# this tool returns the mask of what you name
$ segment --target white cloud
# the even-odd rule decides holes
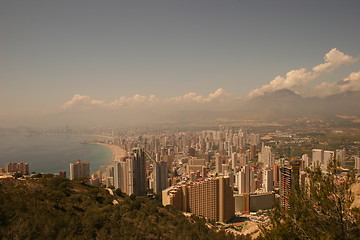
[[[100,100],[94,100],[89,96],[77,94],[73,96],[73,98],[63,104],[62,107],[64,109],[70,109],[87,110],[91,109],[95,107],[108,108],[118,108],[138,106],[138,107],[147,106],[153,106],[157,103],[157,106],[164,105],[172,105],[188,103],[200,104],[213,102],[218,101],[223,101],[231,96],[224,89],[220,88],[214,92],[205,97],[192,92],[187,93],[182,96],[173,97],[168,99],[162,99],[158,98],[154,95],[142,95],[136,94],[130,97],[121,96],[117,99],[113,101],[108,103],[104,101]]]
[[[328,52],[325,56],[324,59],[325,63],[316,66],[311,69],[315,72],[330,72],[341,66],[345,64],[349,64],[353,63],[357,61],[357,59],[352,57],[353,56],[346,55],[340,51],[335,48],[334,48]]]
[[[286,88],[296,91],[308,85],[312,81],[317,78],[323,73],[327,72],[331,72],[343,65],[353,63],[359,60],[350,56],[346,55],[335,48],[329,51],[324,57],[324,63],[318,65],[312,68],[312,71],[309,71],[305,68],[301,68],[296,70],[292,70],[287,73],[285,77],[281,76],[277,76],[269,83],[264,85],[260,88],[252,90],[248,96],[253,97],[261,95],[266,92],[270,92]]]
[[[77,94],[75,94],[72,99],[64,103],[62,106],[63,109],[67,109],[78,108],[81,110],[86,110],[91,108],[95,106],[100,106],[104,104],[104,101],[91,99],[91,97],[89,96]]]
[[[353,91],[360,90],[360,70],[359,72],[355,72],[351,73],[348,77],[340,81],[336,82],[323,82],[317,86],[316,86],[314,91],[317,96],[324,97],[335,94],[342,93],[348,91]]]
[[[182,96],[180,96],[174,97],[170,99],[170,102],[181,103],[207,103],[215,101],[220,101],[229,96],[229,95],[224,89],[220,88],[215,91],[216,92],[211,93],[206,97],[196,94],[198,93],[192,92],[188,93]]]
[[[108,106],[113,107],[122,107],[131,105],[144,104],[151,104],[157,102],[158,100],[155,95],[144,96],[144,95],[135,94],[134,96],[128,98],[123,96],[110,103]]]
[[[265,85],[264,85],[260,88],[253,90],[249,93],[249,97],[253,97],[261,95],[265,93],[266,92],[270,92],[286,88],[289,89],[295,89],[306,85],[317,77],[317,74],[316,74],[312,72],[307,72],[306,68],[302,68],[297,70],[292,70],[287,73],[285,77],[279,76],[275,77],[271,82]]]

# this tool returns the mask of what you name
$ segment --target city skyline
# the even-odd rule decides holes
[[[102,114],[106,117],[126,118],[124,111],[133,118],[144,117],[134,114],[146,107],[151,112],[161,108],[162,112],[171,113],[168,109],[188,109],[216,107],[221,103],[234,106],[239,99],[258,96],[264,93],[287,88],[306,97],[311,96],[323,97],[350,90],[360,90],[359,35],[357,31],[359,2],[318,1],[314,2],[260,1],[255,2],[245,1],[125,1],[101,3],[96,1],[72,1],[50,2],[37,0],[28,2],[9,1],[1,3],[0,18],[1,47],[0,68],[1,73],[0,126],[10,127],[23,126],[56,126],[67,123],[72,124],[71,119],[79,117],[83,120]]]

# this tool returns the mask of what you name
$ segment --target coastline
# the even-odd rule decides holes
[[[121,158],[126,157],[127,154],[126,151],[118,146],[110,144],[100,143],[93,143],[96,144],[101,145],[107,147],[111,149],[113,153],[113,157],[112,162],[119,162]]]
[[[25,158],[30,167],[30,172],[45,173],[58,173],[64,170],[69,171],[69,163],[75,162],[79,159],[90,163],[90,172],[94,173],[98,170],[109,165],[113,165],[113,160],[118,159],[122,156],[121,152],[115,150],[109,145],[103,144],[107,148],[101,147],[91,147],[90,145],[87,147],[81,144],[85,141],[91,141],[98,138],[96,136],[92,135],[58,134],[48,135],[43,134],[39,135],[30,136],[16,135],[0,135],[0,150],[1,154],[0,159],[0,168],[7,162],[23,162]],[[105,144],[107,139],[103,138]]]

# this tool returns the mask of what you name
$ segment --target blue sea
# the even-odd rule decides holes
[[[29,164],[30,172],[51,173],[58,173],[65,169],[69,177],[69,163],[74,162],[78,160],[85,161],[90,163],[90,170],[93,174],[97,170],[108,165],[112,160],[113,155],[112,150],[104,146],[93,144],[80,144],[87,140],[99,139],[97,137],[91,136],[71,135],[37,135],[33,136],[0,136],[0,167],[4,167],[4,163],[9,162],[25,162]]]

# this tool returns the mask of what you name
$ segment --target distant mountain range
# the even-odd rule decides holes
[[[140,108],[106,109],[93,109],[86,111],[73,111],[59,112],[52,114],[43,115],[26,119],[26,126],[44,127],[63,126],[67,124],[76,127],[110,127],[114,128],[139,126],[162,127],[215,126],[219,124],[227,124],[231,125],[240,121],[252,120],[270,123],[285,121],[291,121],[296,119],[313,120],[338,120],[352,122],[360,122],[360,91],[351,91],[329,96],[324,98],[316,97],[306,98],[288,89],[282,89],[272,92],[268,92],[263,95],[249,99],[245,98],[239,99],[228,99],[225,101],[218,101],[203,103],[196,103],[184,105],[173,105],[169,106],[159,105],[155,105],[151,107],[144,106]]]
[[[305,98],[288,89],[283,89],[274,92],[268,93],[250,100],[246,102],[247,109],[248,111],[250,106],[252,109],[256,109],[264,112],[264,117],[297,117],[322,118],[333,118],[339,115],[351,115],[360,116],[360,91],[351,91],[329,96],[324,98],[315,97]]]
[[[252,120],[275,121],[283,119],[292,119],[303,118],[316,119],[331,120],[343,118],[358,121],[360,118],[360,91],[350,91],[322,98],[316,97],[306,98],[288,89],[283,89],[272,92],[269,92],[257,97],[250,99],[244,99],[238,100],[226,106],[215,106],[212,108],[195,110],[197,109],[174,112],[163,119],[167,119],[172,122],[187,123],[204,123],[240,120]]]

